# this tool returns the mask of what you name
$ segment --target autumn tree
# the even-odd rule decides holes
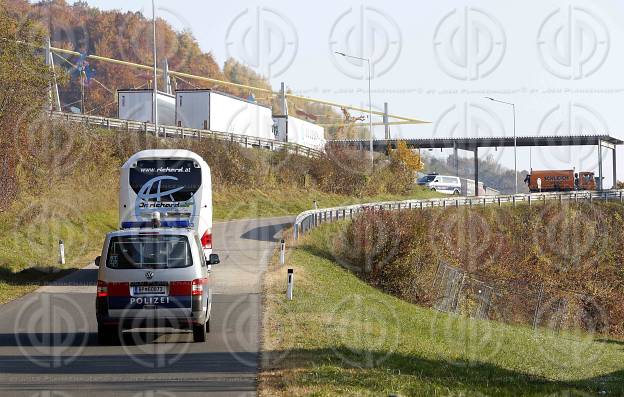
[[[42,33],[41,37],[31,42],[42,46],[44,36],[49,36],[53,46],[75,51],[84,54],[93,54],[148,65],[153,64],[152,39],[152,22],[139,12],[102,11],[83,2],[77,2],[70,6],[63,0],[51,0],[32,4],[24,0],[6,0],[6,11],[8,16],[16,21],[18,25],[25,21],[38,26]],[[176,32],[164,19],[157,19],[157,46],[158,64],[162,67],[164,60],[168,61],[170,69],[217,79],[223,79],[223,74],[211,53],[203,53],[194,37],[187,31]],[[90,60],[90,64],[96,71],[94,79],[85,86],[86,112],[102,115],[115,116],[117,112],[116,97],[116,90],[122,88],[135,88],[146,87],[152,84],[152,75],[150,71],[136,69],[126,66],[100,62]],[[60,93],[63,110],[68,110],[70,106],[79,106],[82,90],[79,74],[75,68],[79,57],[63,54],[57,54],[54,59],[58,69],[64,69],[72,78],[70,84],[61,88]],[[206,87],[206,83],[185,81],[178,78],[177,83],[184,87]]]
[[[261,88],[271,91],[271,87],[267,79],[263,76],[257,73],[245,65],[230,57],[225,61],[223,68],[223,73],[226,80],[238,84]],[[265,93],[248,89],[235,87],[224,87],[220,89],[240,97],[246,98],[251,94],[255,97],[257,101],[266,105],[271,105],[272,93]]]
[[[420,171],[425,167],[419,154],[415,153],[413,150],[409,149],[405,141],[401,140],[397,142],[397,148],[391,152],[391,157],[395,159],[404,164],[406,168],[414,172]]]
[[[31,47],[22,42],[41,41],[42,37],[28,20],[20,23],[8,15],[0,1],[0,187],[0,210],[11,202],[17,192],[17,173],[19,157],[29,153],[22,153],[23,148],[27,147],[28,133],[32,120],[42,113],[49,93],[49,83],[51,75],[41,55],[35,52]]]

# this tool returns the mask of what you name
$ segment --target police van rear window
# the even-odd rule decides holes
[[[166,235],[138,235],[134,236],[123,236],[111,238],[107,255],[106,267],[114,269],[156,269],[179,268],[188,267],[192,265],[192,256],[189,242],[186,236]]]

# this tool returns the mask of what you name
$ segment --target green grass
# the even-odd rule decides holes
[[[53,216],[37,219],[23,225],[17,222],[20,218],[12,218],[6,213],[0,221],[2,225],[0,237],[0,263],[2,267],[14,270],[20,270],[30,267],[48,267],[58,264],[58,246],[59,240],[63,240],[65,248],[67,266],[78,266],[87,264],[93,253],[101,249],[105,233],[117,227],[117,209],[111,209],[81,214],[75,218],[66,218]]]
[[[510,325],[449,315],[410,304],[376,290],[337,264],[331,254],[333,241],[343,224],[328,224],[317,229],[300,241],[298,247],[289,251],[287,267],[295,268],[295,287],[294,300],[289,302],[284,299],[286,268],[272,265],[266,278],[261,394],[286,396],[301,395],[325,396],[344,395],[384,396],[393,393],[405,396],[547,396],[624,395],[624,342],[573,332],[556,334],[544,329],[534,331],[531,327]]]
[[[75,207],[58,205],[61,200],[49,200],[42,198],[39,203],[24,205],[16,205],[13,209],[0,214],[0,267],[16,270],[32,267],[56,265],[58,258],[58,240],[64,240],[67,266],[85,265],[101,248],[105,233],[118,228],[118,211],[116,199],[108,209],[103,203],[95,203],[97,196],[85,199],[94,203],[79,204]],[[214,195],[213,217],[217,221],[290,215],[294,215],[313,207],[313,200],[317,200],[320,207],[328,207],[361,202],[433,197],[435,193],[417,190],[408,196],[383,195],[357,199],[315,191],[287,190],[279,190],[268,193],[258,190],[216,192]]]
[[[408,195],[397,195],[385,194],[368,197],[355,198],[342,195],[326,193],[315,190],[286,189],[269,191],[257,190],[245,190],[241,191],[235,190],[213,193],[213,215],[215,220],[224,220],[257,218],[289,215],[293,215],[313,208],[313,200],[317,201],[319,208],[323,208],[370,202],[415,199],[423,199],[441,197],[441,194],[423,189],[417,188]]]
[[[72,270],[86,266],[101,250],[105,234],[117,226],[117,210],[99,210],[91,212],[72,214],[52,210],[51,212],[37,208],[30,214],[23,212],[34,208],[24,206],[24,211],[6,212],[0,216],[0,304],[7,302],[33,291],[43,284],[54,280],[65,275]],[[58,264],[58,240],[63,240],[65,246],[66,264],[62,266]]]
[[[57,271],[61,268],[80,268],[86,266],[101,250],[105,234],[118,227],[118,210],[115,192],[107,192],[108,200],[92,192],[79,194],[83,201],[70,205],[63,204],[68,200],[73,200],[72,194],[56,192],[37,198],[30,198],[14,205],[12,209],[0,214],[0,271],[5,271],[0,277],[0,304],[35,290],[42,282],[49,281],[62,274]],[[258,190],[214,192],[214,220],[226,220],[291,215],[312,208],[313,199],[325,207],[377,200],[397,200],[409,198],[425,198],[435,196],[435,193],[423,190],[416,190],[407,197],[387,195],[376,197],[356,199],[314,191],[288,190],[278,190],[268,193]],[[64,240],[66,256],[66,266],[58,265],[58,240]],[[19,272],[25,269],[54,267],[53,271],[36,272],[25,277]]]

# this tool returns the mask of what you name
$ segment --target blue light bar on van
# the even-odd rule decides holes
[[[126,221],[121,223],[121,229],[134,228],[152,228],[154,224],[150,221]],[[160,227],[165,228],[189,228],[191,225],[190,221],[186,220],[167,221],[165,220],[160,222]]]

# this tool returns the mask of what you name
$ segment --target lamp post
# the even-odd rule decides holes
[[[335,53],[344,57],[361,60],[362,61],[366,61],[368,65],[368,88],[369,110],[369,119],[370,141],[369,146],[371,162],[371,170],[374,166],[373,143],[374,136],[372,121],[372,111],[371,88],[371,78],[372,80],[371,71],[371,66],[370,59],[346,54],[342,52],[335,51]]]
[[[513,125],[514,147],[514,178],[515,194],[518,195],[518,186],[517,165],[517,148],[516,125],[516,111],[514,103],[507,102],[495,99],[491,97],[485,97],[486,99],[511,106],[513,111]]]
[[[153,56],[154,60],[153,71],[153,111],[155,130],[155,135],[158,136],[158,119],[157,96],[157,56],[156,33],[156,25],[155,6],[155,2],[156,1],[152,0],[153,27]]]

